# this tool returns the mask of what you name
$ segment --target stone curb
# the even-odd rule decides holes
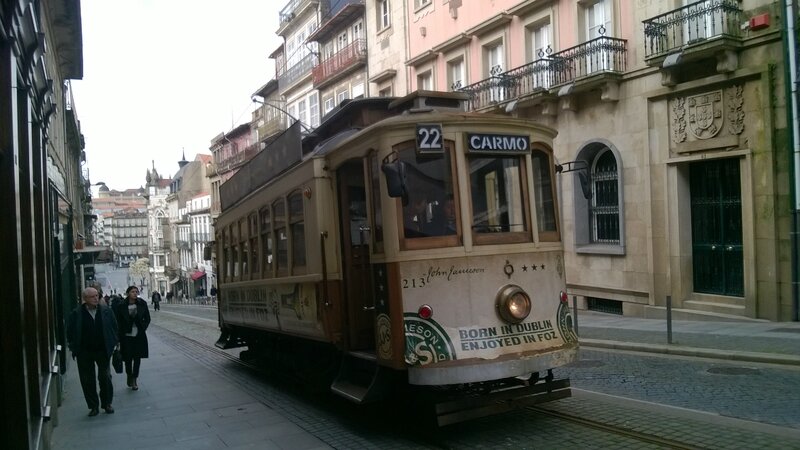
[[[622,350],[668,354],[673,355],[699,357],[730,360],[800,366],[800,356],[780,354],[774,354],[740,351],[690,347],[672,345],[636,343],[591,339],[580,339],[580,346],[589,347]]]

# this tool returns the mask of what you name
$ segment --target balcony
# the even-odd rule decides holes
[[[195,243],[204,243],[209,242],[209,233],[192,233],[192,242]]]
[[[319,89],[341,78],[349,73],[352,69],[363,66],[366,63],[367,55],[366,39],[356,39],[344,48],[314,67],[312,70],[312,77],[314,88]]]
[[[258,138],[260,141],[268,137],[276,134],[282,131],[286,128],[286,119],[284,113],[274,114],[263,119],[263,123],[259,123],[257,130],[258,134]],[[270,106],[265,106],[261,108],[270,108]]]
[[[301,16],[308,8],[315,7],[319,4],[319,0],[291,0],[279,13],[279,27],[276,34],[281,35],[296,18]]]
[[[617,99],[618,82],[627,65],[627,44],[625,40],[601,36],[595,39],[502,73],[496,70],[490,71],[490,77],[458,90],[469,95],[467,106],[468,110],[473,111],[496,107],[513,100],[531,103],[553,100],[557,97],[566,97],[574,93],[600,88],[602,92],[601,99],[605,101],[613,101]]]
[[[308,75],[312,68],[318,64],[318,55],[314,53],[309,53],[297,63],[283,71],[279,71],[278,82],[279,90],[283,92],[299,80],[305,76]]]
[[[708,1],[700,1],[644,21],[645,62],[652,67],[668,68],[682,62],[695,61],[711,57],[717,58],[717,72],[730,72],[738,67],[738,50],[742,45],[740,25],[743,15],[737,0],[721,0],[712,2]]]
[[[231,156],[222,160],[215,164],[212,164],[211,171],[215,174],[221,174],[239,167],[243,164],[248,161],[260,151],[260,144],[254,144],[247,147],[242,151],[238,152]]]

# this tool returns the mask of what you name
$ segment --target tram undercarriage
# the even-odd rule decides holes
[[[407,372],[393,370],[377,364],[374,354],[367,352],[349,352],[344,354],[330,345],[269,333],[250,333],[245,337],[232,330],[225,330],[215,345],[221,348],[249,347],[240,354],[242,359],[262,362],[273,371],[290,376],[310,390],[320,392],[329,391],[356,404],[380,402],[404,403],[406,407],[429,419],[438,426],[444,426],[510,411],[532,405],[571,397],[570,379],[556,379],[551,368],[543,378],[537,371],[528,377],[516,377],[488,382],[470,383],[434,387],[410,385],[407,381]]]

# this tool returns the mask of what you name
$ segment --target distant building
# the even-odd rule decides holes
[[[115,213],[113,217],[113,250],[116,256],[116,260],[120,266],[126,266],[137,259],[148,257],[148,218],[146,212],[131,208]]]
[[[214,234],[210,211],[211,198],[209,194],[200,194],[187,203],[186,213],[189,224],[190,238],[190,266],[193,270],[189,273],[189,277],[192,281],[191,291],[195,293],[202,292],[207,295],[208,291],[216,282],[210,255],[208,259],[205,258],[205,249],[212,243]]]
[[[138,188],[126,189],[121,191],[109,189],[106,185],[100,185],[97,198],[92,198],[92,206],[93,212],[96,217],[96,223],[93,229],[94,234],[93,238],[97,245],[102,242],[111,248],[114,261],[118,264],[129,263],[130,261],[120,261],[120,250],[117,246],[116,237],[130,234],[130,230],[122,231],[115,230],[115,223],[114,218],[122,211],[146,213],[147,207],[147,200],[145,188]],[[126,241],[125,255],[129,255],[132,250],[130,242]],[[142,257],[147,257],[147,252],[143,252]],[[124,226],[117,221],[116,226]],[[129,226],[126,221],[125,226]]]
[[[196,154],[194,161],[187,161],[184,154],[182,160],[178,162],[179,170],[170,181],[169,192],[165,200],[169,224],[169,230],[163,229],[165,246],[170,245],[165,268],[165,273],[169,279],[167,290],[177,294],[181,293],[190,296],[192,292],[191,276],[194,272],[191,254],[191,228],[187,212],[187,204],[194,198],[201,194],[207,194],[210,190],[209,172],[212,168],[212,156],[207,154]]]
[[[169,194],[172,178],[162,178],[153,165],[152,170],[148,170],[146,176],[146,190],[148,229],[149,229],[148,252],[151,271],[151,290],[155,289],[162,293],[167,291],[169,278],[166,273],[166,269],[169,252],[169,245],[165,238],[165,231],[168,235],[169,223],[166,198]]]

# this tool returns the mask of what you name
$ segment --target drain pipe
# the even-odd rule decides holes
[[[791,126],[789,151],[790,151],[791,170],[790,170],[792,215],[790,236],[791,240],[791,279],[792,301],[792,321],[800,321],[800,302],[799,295],[800,287],[798,259],[800,258],[800,150],[800,127],[798,123],[798,111],[797,48],[795,22],[796,18],[794,0],[782,0],[785,9],[784,14],[785,31],[784,36],[784,44],[788,58],[788,64],[785,64],[785,73],[787,97],[790,101],[790,108],[787,108],[787,122]]]

